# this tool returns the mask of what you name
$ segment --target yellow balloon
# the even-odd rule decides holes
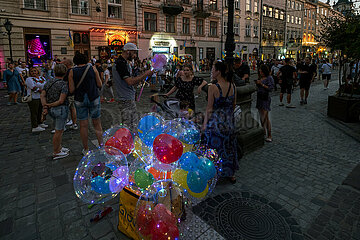
[[[187,182],[187,176],[188,172],[182,169],[176,169],[174,173],[173,172],[172,177],[173,181],[177,182],[179,185],[186,189],[188,189]]]
[[[200,198],[200,199],[205,197],[208,193],[209,192],[209,188],[208,185],[207,185],[204,191],[200,193],[195,193],[188,189],[186,190],[190,193],[189,194],[193,196],[193,197]]]
[[[183,153],[189,152],[192,151],[193,147],[193,144],[187,144],[182,142],[183,146]]]

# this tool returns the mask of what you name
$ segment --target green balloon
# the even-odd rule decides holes
[[[134,178],[135,182],[138,187],[144,189],[148,187],[154,182],[154,178],[152,174],[143,169],[138,169],[135,171]]]

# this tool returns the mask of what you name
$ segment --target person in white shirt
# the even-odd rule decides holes
[[[25,92],[25,80],[28,78],[29,74],[29,70],[26,66],[26,62],[21,62],[21,65],[20,65],[15,68],[18,72],[21,78],[21,88],[22,96],[24,96]]]
[[[328,85],[331,78],[332,68],[332,64],[330,64],[328,59],[326,59],[326,61],[325,59],[321,68],[322,72],[322,78],[324,82],[324,90],[326,90],[328,89]]]
[[[273,66],[271,68],[271,74],[274,80],[275,86],[274,85],[274,90],[277,91],[277,84],[279,84],[279,80],[278,73],[281,67],[283,67],[278,60],[275,60],[275,62]]]

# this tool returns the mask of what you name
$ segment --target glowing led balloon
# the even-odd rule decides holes
[[[74,176],[73,182],[75,193],[81,200],[87,203],[103,203],[111,199],[117,195],[128,182],[127,163],[127,159],[121,151],[112,147],[104,146],[104,147],[93,151],[84,156],[79,163]]]
[[[203,174],[199,171],[191,171],[193,172],[189,172],[187,176],[187,184],[189,188],[192,192],[199,193],[203,192],[206,188],[207,184],[207,180]]]
[[[158,71],[162,70],[167,63],[167,57],[165,55],[161,54],[157,54],[153,57],[152,62],[152,67],[157,71]]]
[[[192,152],[187,152],[183,154],[179,160],[180,167],[185,170],[188,171],[194,171],[196,170],[198,165],[200,161],[199,157],[194,153]]]
[[[161,134],[155,138],[153,145],[153,150],[155,155],[159,161],[168,164],[172,163],[178,160],[181,156],[183,152],[183,146],[181,142],[179,140],[172,136],[167,134]]]
[[[141,140],[142,138],[142,141],[144,137],[151,128],[156,125],[163,122],[164,121],[162,117],[159,115],[155,113],[150,113],[141,117],[141,118],[138,124],[138,134]]]
[[[110,146],[116,148],[120,150],[126,155],[130,153],[134,148],[134,140],[133,135],[128,128],[124,125],[117,125],[105,131],[103,135],[103,139],[105,143],[106,146]]]

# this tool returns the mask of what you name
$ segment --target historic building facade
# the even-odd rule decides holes
[[[41,63],[41,59],[48,59],[53,58],[56,54],[59,58],[68,57],[72,58],[77,50],[90,56],[106,58],[118,53],[121,46],[127,42],[136,42],[138,33],[136,26],[134,1],[127,0],[123,1],[119,0],[105,0],[96,2],[88,0],[68,0],[64,1],[52,0],[15,0],[15,4],[6,4],[4,0],[0,2],[0,16],[2,25],[7,18],[13,25],[11,36],[11,40],[13,59],[16,60],[19,58],[26,60],[30,58],[37,64]],[[4,59],[10,58],[9,43],[7,33],[0,36],[1,67],[4,68]],[[74,45],[71,45],[70,36],[73,40]]]
[[[165,0],[161,1],[155,0],[145,0],[140,2],[137,16],[138,28],[141,32],[139,36],[139,47],[143,50],[139,52],[140,59],[150,57],[157,53],[161,53],[167,55],[170,59],[174,56],[178,57],[191,55],[194,61],[198,61],[205,58],[212,59],[216,59],[221,57],[221,22],[222,2],[218,0],[184,0],[180,1],[174,0]]]
[[[285,24],[285,0],[274,0],[276,1],[268,0],[263,0],[262,13],[262,38],[260,44],[262,55],[262,59],[270,59],[275,58],[280,59],[284,54],[284,34]]]

